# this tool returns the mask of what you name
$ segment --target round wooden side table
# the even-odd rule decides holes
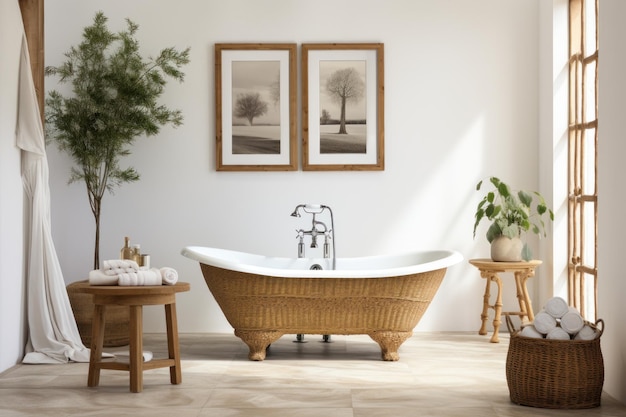
[[[93,286],[86,282],[75,290],[93,295],[94,310],[92,328],[91,348],[88,378],[88,387],[98,387],[101,369],[120,370],[130,371],[130,391],[135,393],[143,391],[143,370],[170,367],[170,383],[179,385],[182,381],[175,298],[176,293],[189,291],[190,287],[189,283],[183,282],[178,282],[174,285],[146,286]],[[130,312],[129,337],[129,363],[111,361],[103,362],[102,357],[105,321],[105,308],[111,305],[121,305],[129,307]],[[154,359],[148,362],[143,362],[143,305],[164,305],[166,318],[168,349],[168,359]]]
[[[490,341],[493,343],[499,343],[498,333],[501,322],[501,315],[518,315],[523,322],[534,320],[534,315],[531,300],[529,296],[526,284],[527,279],[534,276],[536,267],[541,265],[542,261],[538,260],[534,260],[518,262],[496,262],[489,259],[472,259],[468,262],[479,269],[482,278],[486,278],[486,283],[483,301],[483,307],[481,315],[482,324],[478,334],[483,335],[487,335],[486,327],[488,319],[488,312],[489,308],[495,309],[495,313],[493,323],[494,331]],[[514,276],[518,300],[520,311],[512,312],[502,312],[502,282],[499,273],[511,272]],[[495,304],[490,305],[490,288],[493,281],[497,286],[497,294]]]

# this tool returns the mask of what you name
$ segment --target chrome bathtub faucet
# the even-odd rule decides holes
[[[298,258],[304,258],[305,254],[304,243],[304,232],[301,228],[300,230],[296,230],[298,234],[296,238],[299,239],[298,245],[298,249],[297,254],[298,252]]]
[[[323,258],[331,258],[330,241],[332,241],[332,270],[336,268],[335,238],[334,231],[334,222],[332,209],[328,206],[324,205],[306,204],[298,204],[291,214],[292,217],[301,217],[300,210],[312,215],[312,225],[310,230],[296,229],[297,234],[296,239],[298,239],[298,258],[305,258],[304,239],[305,236],[311,236],[311,241],[310,248],[318,248],[317,242],[318,236],[324,236],[323,253]],[[323,213],[327,209],[330,214],[331,227],[329,229],[325,223],[316,219],[316,215]]]
[[[328,239],[328,236],[330,232],[327,227],[326,224],[320,221],[316,220],[316,213],[312,213],[312,225],[311,230],[306,231],[302,229],[297,230],[299,239],[302,241],[304,236],[311,236],[311,241],[310,248],[318,248],[317,242],[318,236],[322,235],[325,236],[325,243]],[[321,229],[318,227],[321,226]]]
[[[298,249],[297,248],[298,258],[305,258],[304,236],[311,236],[311,241],[310,248],[318,248],[317,241],[318,236],[324,236],[323,253],[323,258],[330,258],[330,242],[332,239],[332,270],[336,269],[335,237],[334,234],[334,221],[332,209],[328,206],[323,205],[305,204],[298,204],[291,214],[292,217],[301,217],[300,210],[312,215],[312,224],[311,229],[307,231],[303,229],[297,229]],[[329,229],[325,223],[316,219],[316,215],[320,215],[323,211],[328,210],[330,214],[331,228]],[[299,343],[306,343],[303,334],[297,334],[294,342]],[[327,343],[331,343],[331,335],[325,334],[322,338],[322,342]],[[319,264],[314,264],[310,269],[322,269]]]

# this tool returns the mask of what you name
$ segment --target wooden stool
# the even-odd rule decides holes
[[[482,278],[486,278],[486,284],[483,301],[483,308],[481,316],[482,324],[478,334],[483,335],[487,334],[486,326],[488,319],[488,309],[492,307],[495,311],[493,323],[494,332],[490,340],[493,343],[499,343],[498,333],[501,322],[500,318],[502,314],[507,315],[518,315],[523,322],[534,320],[534,315],[526,284],[527,279],[534,276],[536,267],[543,262],[538,260],[533,260],[526,262],[496,262],[489,259],[473,259],[468,261],[479,269]],[[514,312],[502,312],[502,280],[497,273],[512,272],[514,275],[518,300],[520,311]],[[497,297],[494,305],[489,305],[490,293],[490,286],[493,281],[497,286]]]
[[[170,367],[170,380],[172,384],[178,384],[182,382],[175,299],[175,293],[189,291],[190,285],[184,282],[179,282],[174,285],[148,286],[91,286],[87,281],[76,290],[93,295],[94,311],[92,322],[92,331],[91,348],[88,379],[88,387],[98,387],[101,369],[121,370],[130,371],[130,391],[135,393],[143,391],[143,370],[165,367]],[[107,305],[124,305],[130,308],[129,343],[129,363],[112,362],[102,362],[102,357],[105,321],[105,310]],[[156,359],[143,363],[143,341],[142,314],[144,305],[165,305],[169,359]]]

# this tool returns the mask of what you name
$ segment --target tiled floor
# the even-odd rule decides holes
[[[183,357],[183,383],[170,386],[168,368],[144,371],[144,392],[135,394],[129,392],[127,372],[103,370],[98,388],[87,388],[87,364],[77,363],[62,365],[19,365],[0,374],[0,416],[116,416],[186,417],[231,416],[254,417],[277,416],[371,417],[440,416],[514,417],[527,416],[626,416],[626,407],[607,396],[603,397],[601,407],[585,410],[550,410],[518,406],[509,401],[505,372],[508,335],[502,334],[500,344],[490,344],[488,337],[465,333],[417,333],[400,348],[400,362],[381,362],[378,345],[366,336],[332,336],[332,343],[322,343],[320,336],[306,336],[303,344],[293,343],[294,335],[285,336],[272,345],[264,362],[247,361],[247,347],[232,334],[181,334],[181,350]],[[161,358],[166,350],[164,334],[144,336],[144,348]]]

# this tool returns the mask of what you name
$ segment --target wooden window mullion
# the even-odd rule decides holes
[[[570,52],[569,69],[569,87],[568,178],[568,293],[570,304],[579,309],[584,316],[588,311],[597,316],[597,157],[598,135],[598,49],[598,0],[570,0],[569,5]],[[586,39],[589,19],[595,19],[594,45],[588,45]],[[590,1],[594,1],[595,14],[587,8]],[[593,79],[589,79],[590,71],[594,71]],[[593,94],[587,89],[593,87]]]

